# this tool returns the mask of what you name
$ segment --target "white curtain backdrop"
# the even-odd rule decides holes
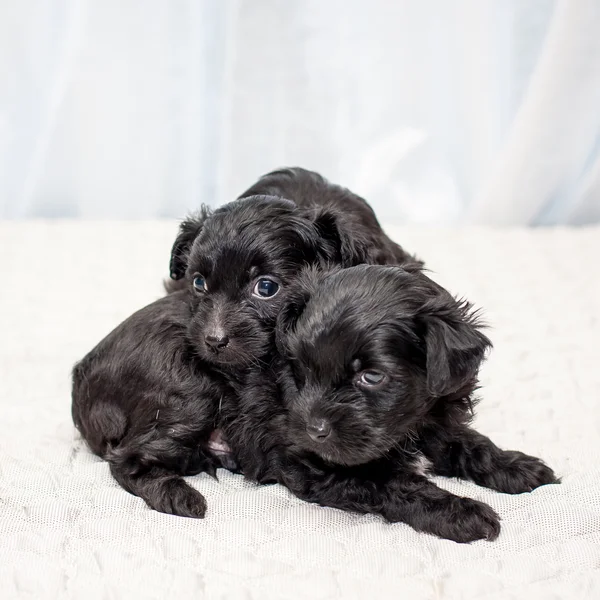
[[[231,200],[261,174],[281,165],[299,165],[314,169],[368,198],[384,222],[524,224],[582,224],[600,220],[600,0],[219,0],[0,0],[0,217],[145,218],[182,215],[202,202],[216,204]]]

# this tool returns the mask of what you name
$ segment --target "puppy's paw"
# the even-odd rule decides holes
[[[206,512],[207,504],[202,494],[190,486],[181,477],[173,477],[163,482],[159,492],[149,503],[150,507],[157,511],[178,516],[193,518],[203,518]]]
[[[556,483],[560,483],[560,481],[549,467],[540,459],[517,451],[507,451],[503,453],[503,466],[491,474],[492,479],[490,487],[504,493],[513,494],[517,494],[529,492],[543,485]]]
[[[461,543],[468,543],[478,540],[485,540],[492,541],[497,539],[501,529],[499,517],[491,507],[481,502],[468,498],[458,498],[453,498],[452,507],[447,515],[448,520],[437,535]]]

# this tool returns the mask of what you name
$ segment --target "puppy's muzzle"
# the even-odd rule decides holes
[[[308,422],[306,427],[306,431],[313,441],[320,443],[325,442],[330,435],[332,431],[330,423],[325,419],[314,419]]]

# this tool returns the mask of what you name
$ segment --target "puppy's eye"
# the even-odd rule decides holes
[[[385,374],[381,372],[372,370],[368,370],[361,373],[359,378],[359,382],[364,385],[369,386],[376,386],[381,384],[385,379]]]
[[[267,278],[262,278],[257,281],[254,287],[253,291],[253,295],[262,298],[270,298],[274,296],[278,293],[280,287],[279,284],[272,280]]]
[[[196,291],[206,292],[207,291],[207,287],[206,283],[205,278],[200,275],[198,275],[194,277],[193,282],[193,287],[194,287]]]

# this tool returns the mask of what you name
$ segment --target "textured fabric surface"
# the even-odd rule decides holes
[[[210,508],[205,520],[196,521],[156,513],[117,486],[104,463],[87,450],[71,424],[69,371],[73,363],[128,314],[161,295],[160,278],[166,274],[169,248],[177,226],[171,222],[125,223],[38,223],[0,223],[0,413],[0,596],[4,599],[86,598],[90,600],[130,598],[261,599],[482,599],[486,600],[600,598],[600,376],[598,348],[600,333],[600,279],[596,262],[600,254],[600,230],[406,230],[387,228],[394,237],[426,259],[437,280],[484,308],[495,348],[482,372],[483,390],[476,426],[503,447],[516,448],[543,457],[563,478],[563,483],[518,496],[503,495],[463,482],[437,479],[445,488],[490,503],[502,517],[503,530],[498,541],[464,546],[416,533],[404,524],[389,525],[374,517],[353,515],[302,503],[280,486],[258,487],[223,471],[218,482],[202,474],[188,480],[206,495]]]

